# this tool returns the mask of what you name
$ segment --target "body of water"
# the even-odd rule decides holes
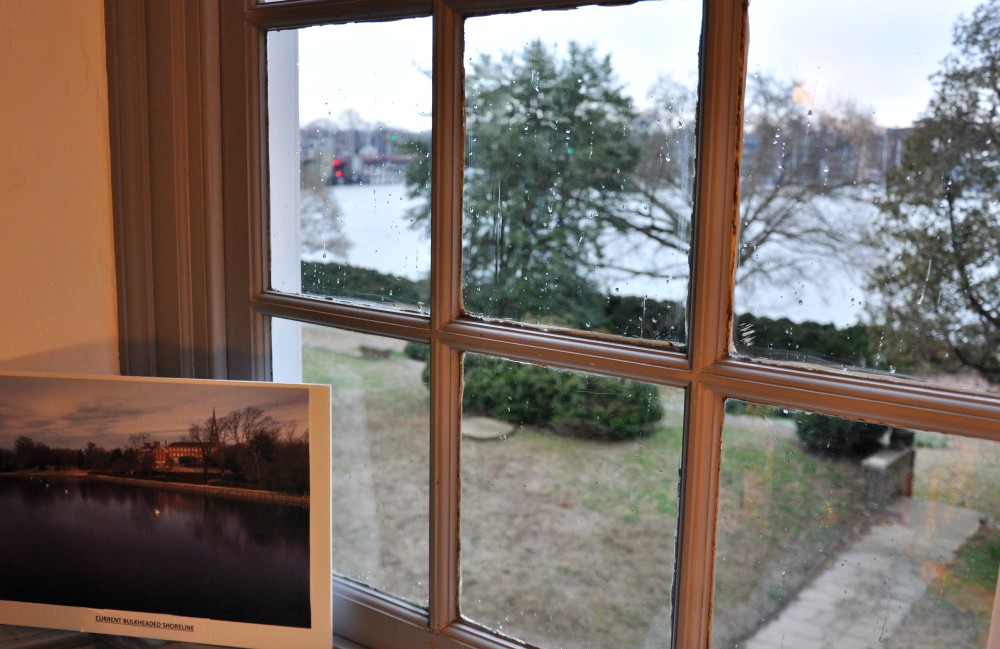
[[[430,242],[426,223],[415,225],[409,217],[409,211],[421,203],[421,199],[412,199],[407,196],[406,184],[339,185],[321,188],[337,206],[341,215],[341,233],[347,244],[346,254],[330,255],[330,259],[323,259],[322,253],[306,256],[311,261],[337,261],[415,280],[425,278],[430,273]]]
[[[771,270],[780,269],[796,258],[808,271],[781,282],[744,283],[736,288],[736,311],[775,318],[786,317],[797,322],[808,320],[847,326],[863,321],[867,299],[864,282],[872,261],[862,249],[850,248],[833,253],[827,258],[803,258],[794,242],[776,242],[760,253],[759,264]],[[421,201],[407,198],[405,184],[341,185],[321,188],[338,207],[341,216],[340,233],[348,245],[344,254],[315,253],[303,256],[310,261],[337,261],[415,280],[427,277],[430,270],[430,245],[425,223],[413,226],[408,211]],[[640,236],[629,237],[616,234],[604,242],[606,257],[628,266],[657,268],[668,267],[677,271],[678,277],[672,281],[641,275],[631,275],[605,268],[593,268],[591,278],[610,294],[648,297],[652,299],[685,301],[689,290],[686,256]],[[859,232],[868,228],[877,210],[874,206],[846,197],[816,199],[817,205],[832,220]]]
[[[309,595],[309,512],[307,508],[221,498],[70,478],[0,477],[0,600],[133,611],[282,626],[309,627],[311,618]]]

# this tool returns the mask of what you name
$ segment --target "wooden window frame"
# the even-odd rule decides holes
[[[590,3],[553,0],[296,0],[264,5],[242,0],[178,0],[162,3],[105,0],[107,33],[122,373],[127,374],[268,380],[269,376],[269,318],[276,317],[431,344],[430,606],[425,610],[335,579],[334,620],[337,646],[474,648],[522,646],[463,621],[459,614],[459,473],[461,353],[474,352],[642,380],[687,390],[673,612],[673,646],[709,648],[724,401],[730,398],[1000,441],[1000,398],[884,377],[736,358],[731,355],[734,275],[738,229],[739,171],[748,27],[748,0],[705,0],[701,42],[697,162],[687,353],[485,322],[464,314],[461,308],[461,214],[464,97],[462,24],[466,16],[536,8],[563,8]],[[267,287],[267,242],[264,207],[267,203],[264,42],[266,30],[359,20],[376,21],[421,16],[433,16],[432,300],[429,317],[275,292]]]

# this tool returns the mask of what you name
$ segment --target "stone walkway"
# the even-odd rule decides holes
[[[788,605],[775,620],[763,627],[744,645],[747,649],[875,649],[884,645],[905,618],[911,607],[923,594],[930,583],[980,525],[980,515],[975,511],[943,504],[901,499],[891,508],[898,516],[898,522],[876,526],[838,558],[837,562],[799,593],[795,601]]]

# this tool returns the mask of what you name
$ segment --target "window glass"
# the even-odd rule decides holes
[[[471,354],[465,358],[461,462],[461,612],[466,619],[537,646],[575,648],[669,646],[674,546],[678,505],[678,476],[683,424],[683,391],[646,384],[548,368]]]
[[[405,182],[410,175],[418,177],[429,167],[430,113],[431,23],[429,18],[389,22],[318,26],[268,34],[271,197],[271,281],[274,289],[374,303],[393,308],[424,311],[427,307],[430,252],[428,223],[417,218],[417,190]],[[294,37],[292,56],[282,68],[275,65],[288,34]]]
[[[727,403],[720,491],[713,636],[713,647],[811,646],[961,647],[985,647],[1000,559],[1000,529],[989,519],[1000,503],[1000,450],[996,443],[903,429],[731,400]]]
[[[301,325],[302,381],[332,385],[331,417],[333,542],[333,572],[424,607],[427,603],[428,538],[429,398],[422,376],[428,346],[314,325]]]
[[[1000,4],[965,0],[946,3],[753,3],[745,115],[740,214],[742,227],[737,275],[735,344],[743,354],[910,375],[983,390],[1000,383],[1000,285],[999,140],[994,109],[1000,98],[988,70],[1000,55],[999,39],[978,36],[1000,30]]]
[[[694,143],[700,2],[676,2],[643,2],[625,7],[591,7],[565,11],[533,12],[469,18],[466,22],[466,146],[463,218],[463,297],[466,310],[483,316],[681,343],[685,338],[684,309],[687,299],[695,147]]]

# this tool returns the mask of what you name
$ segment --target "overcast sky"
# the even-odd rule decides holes
[[[186,435],[190,424],[204,422],[214,409],[219,417],[248,405],[256,406],[280,422],[295,422],[300,434],[308,428],[308,391],[303,388],[246,383],[237,385],[212,382],[183,382],[100,379],[86,380],[67,378],[31,377],[0,375],[0,448],[11,448],[16,438],[23,435],[54,448],[81,448],[92,441],[108,449],[126,445],[129,434],[147,432],[152,441],[177,442]]]
[[[952,27],[960,14],[968,15],[978,3],[973,0],[924,1],[900,0],[839,0],[833,3],[796,0],[751,0],[750,71],[798,81],[810,92],[813,107],[829,110],[847,99],[874,113],[877,122],[886,126],[905,126],[921,113],[933,91],[928,79],[951,48]],[[338,121],[346,109],[355,109],[364,121],[420,130],[430,126],[431,23],[428,18],[387,23],[340,25],[299,30],[300,116],[303,124],[323,116]],[[702,2],[695,0],[656,0],[622,7],[591,7],[569,11],[535,12],[468,19],[466,26],[467,59],[487,52],[518,51],[535,38],[564,49],[570,39],[596,47],[599,54],[609,54],[621,81],[641,109],[650,87],[661,74],[695,86]]]

